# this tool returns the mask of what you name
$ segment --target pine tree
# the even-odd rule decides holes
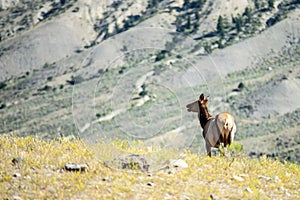
[[[198,11],[195,11],[195,19],[198,20],[200,19],[200,16]]]
[[[190,29],[191,27],[191,18],[189,14],[187,21],[186,28],[186,29]]]
[[[255,0],[254,3],[255,7],[257,10],[260,9],[260,5],[259,0]]]
[[[275,0],[268,0],[268,6],[271,11],[274,7],[274,4]]]
[[[243,20],[242,16],[238,15],[235,19],[235,24],[237,32],[238,33],[242,31]]]
[[[121,31],[117,22],[118,21],[115,21],[114,28],[115,28],[115,32],[116,34],[120,32],[121,32]]]
[[[186,9],[189,7],[190,1],[188,0],[184,0],[183,8],[184,7]]]
[[[217,31],[220,35],[222,38],[223,38],[225,34],[224,21],[222,16],[219,16],[217,24]]]
[[[243,15],[246,16],[246,23],[250,23],[251,21],[252,16],[251,13],[251,11],[252,13],[251,8],[247,7],[246,8]]]

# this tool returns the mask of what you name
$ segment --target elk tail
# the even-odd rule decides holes
[[[227,120],[224,125],[224,129],[227,130],[229,130],[229,124]]]
[[[228,121],[226,121],[223,128],[224,132],[224,137],[223,142],[224,140],[224,145],[226,148],[226,146],[231,144],[231,135],[232,127],[230,127],[230,125]]]

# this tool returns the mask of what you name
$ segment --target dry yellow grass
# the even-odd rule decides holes
[[[103,161],[112,159],[116,156],[123,153],[131,153],[146,154],[160,162],[173,158],[179,154],[177,150],[171,149],[149,148],[144,146],[139,141],[130,144],[125,141],[117,141],[110,144],[102,142],[88,145],[79,140],[68,141],[64,139],[47,141],[34,137],[21,138],[8,136],[0,136],[0,196],[4,199],[208,199],[212,197],[218,199],[300,199],[300,166],[289,163],[283,163],[265,158],[259,159],[250,159],[244,156],[238,156],[234,158],[220,157],[211,158],[194,154],[187,151],[181,154],[181,158],[188,164],[188,168],[180,169],[173,173],[157,170],[147,173],[136,170],[123,170],[105,167]],[[89,167],[88,172],[69,172],[62,170],[67,163],[87,163]],[[14,165],[11,161],[15,158],[19,158]]]

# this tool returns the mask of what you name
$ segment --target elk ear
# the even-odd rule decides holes
[[[204,94],[202,93],[199,98],[200,101],[204,100]]]
[[[203,96],[203,100],[201,100],[201,104],[206,105],[208,103],[209,97],[208,95],[204,100],[204,94]]]

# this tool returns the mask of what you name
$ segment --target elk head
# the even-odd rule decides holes
[[[202,93],[199,98],[200,99],[196,101],[187,105],[186,108],[187,106],[187,111],[191,112],[195,112],[199,113],[202,109],[207,111],[207,106],[206,106],[208,102],[208,97],[210,96],[207,96],[204,100],[204,94]]]
[[[187,105],[187,111],[192,112],[197,112],[201,127],[204,129],[204,128],[207,123],[212,117],[209,113],[206,104],[207,106],[208,100],[208,95],[204,100],[204,94],[201,94],[198,100],[192,103]]]

